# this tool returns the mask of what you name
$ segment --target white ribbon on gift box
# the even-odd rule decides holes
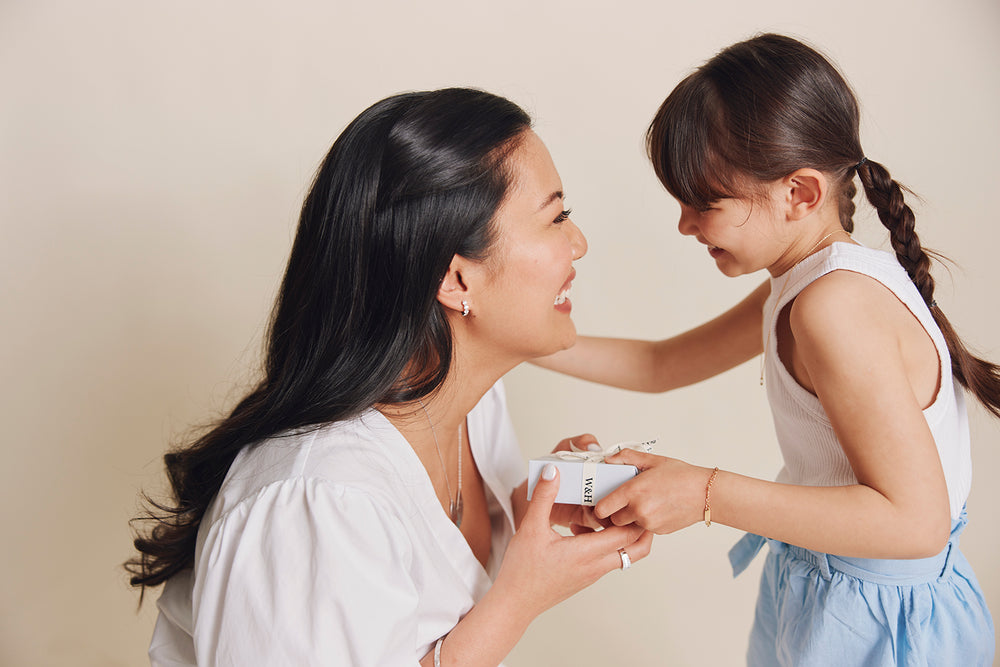
[[[620,443],[606,447],[599,451],[585,451],[574,448],[570,451],[557,451],[552,454],[561,459],[569,461],[579,461],[583,463],[583,473],[581,479],[581,505],[594,505],[592,480],[596,479],[598,464],[604,463],[606,458],[618,453],[626,448],[650,454],[658,439],[654,438],[643,442],[628,442]]]

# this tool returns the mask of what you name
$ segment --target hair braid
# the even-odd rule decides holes
[[[930,306],[934,301],[935,282],[930,272],[931,258],[921,245],[919,238],[915,231],[915,217],[911,208],[905,203],[902,186],[890,176],[889,172],[880,164],[867,159],[857,170],[869,202],[874,206],[883,225],[889,230],[891,243],[899,262],[905,269],[926,303]]]
[[[857,191],[857,189],[852,179],[844,182],[841,187],[838,207],[840,220],[842,228],[849,233],[853,233],[854,229],[854,223],[853,218],[856,208],[854,201]]]
[[[972,393],[995,416],[1000,417],[1000,366],[976,356],[968,349],[934,299],[935,282],[930,272],[931,256],[922,246],[914,228],[915,217],[911,209],[904,201],[903,188],[881,164],[864,159],[857,169],[858,175],[870,203],[874,206],[883,225],[889,230],[891,242],[899,262],[905,269],[927,305],[947,344],[952,364],[952,373],[962,386]]]

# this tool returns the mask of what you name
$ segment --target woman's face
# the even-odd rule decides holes
[[[470,306],[473,318],[469,323],[488,341],[487,349],[510,353],[518,361],[552,353],[572,346],[577,332],[570,316],[572,305],[567,296],[575,274],[572,262],[586,254],[587,242],[580,230],[568,217],[560,177],[545,146],[535,133],[529,130],[525,133],[519,146],[508,159],[512,174],[509,192],[494,221],[497,231],[497,241],[486,264],[490,268]]]

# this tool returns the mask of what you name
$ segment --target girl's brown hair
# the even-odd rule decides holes
[[[678,201],[701,211],[718,199],[751,195],[754,183],[773,182],[801,168],[813,168],[830,175],[838,202],[841,225],[848,232],[853,231],[855,173],[890,237],[896,256],[929,307],[948,344],[954,377],[995,416],[1000,417],[1000,366],[975,356],[968,350],[934,300],[935,282],[930,272],[931,258],[914,231],[914,214],[903,198],[903,188],[882,165],[866,158],[860,142],[858,102],[850,86],[829,60],[812,48],[788,36],[764,34],[726,48],[679,83],[661,105],[647,132],[647,150],[659,180]]]

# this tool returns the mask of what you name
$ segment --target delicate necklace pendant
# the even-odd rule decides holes
[[[449,516],[451,520],[457,527],[461,526],[463,515],[463,504],[461,495],[459,495],[457,502],[451,500],[449,507]]]

